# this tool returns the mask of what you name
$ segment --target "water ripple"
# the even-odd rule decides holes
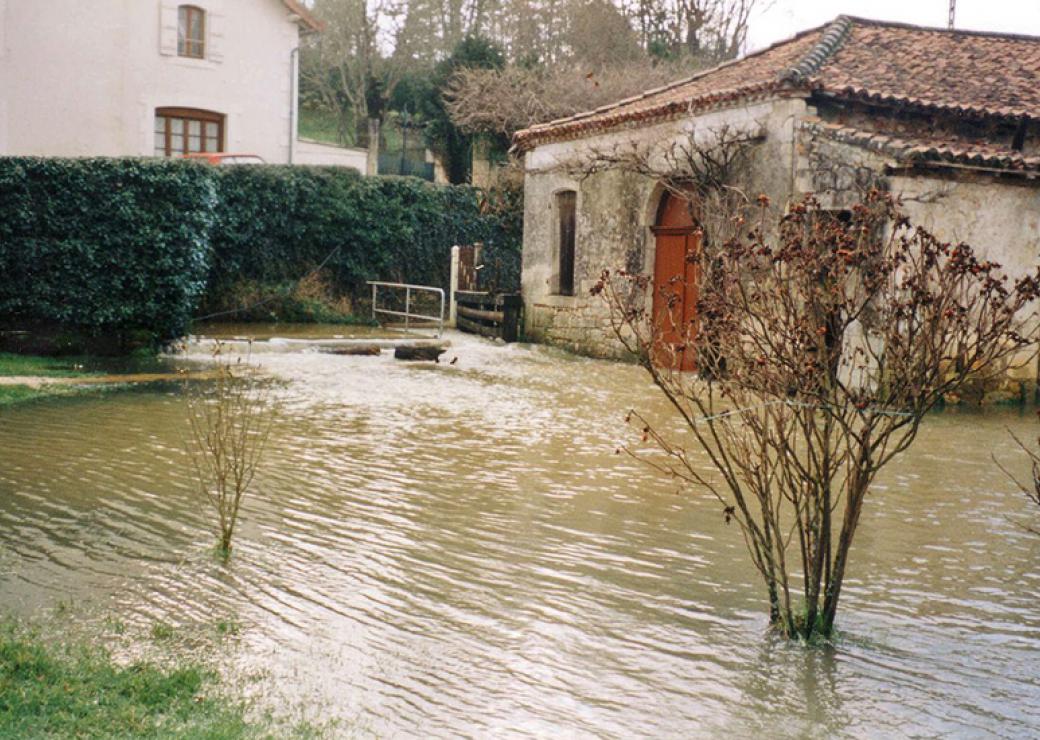
[[[799,737],[941,735],[1015,737],[1040,734],[1040,572],[1040,542],[1007,518],[1029,510],[989,463],[990,450],[1013,459],[1005,425],[1028,435],[1031,422],[1014,416],[931,417],[913,453],[888,469],[868,503],[846,587],[843,638],[834,650],[803,650],[766,636],[763,594],[735,528],[726,526],[710,497],[684,492],[613,452],[628,437],[621,419],[630,406],[662,417],[668,411],[637,368],[576,358],[552,350],[454,337],[456,366],[399,364],[389,357],[345,357],[267,348],[256,357],[286,384],[275,391],[285,409],[245,512],[231,563],[224,567],[209,556],[211,518],[197,496],[183,442],[188,433],[182,390],[176,387],[0,408],[0,597],[10,610],[27,613],[61,602],[85,601],[138,627],[207,625],[231,615],[244,627],[242,641],[227,657],[234,670],[267,675],[257,692],[274,706],[306,703],[364,733],[407,736],[714,737],[721,734]]]

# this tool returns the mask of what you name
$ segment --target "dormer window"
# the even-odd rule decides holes
[[[197,6],[181,5],[178,9],[178,56],[201,59],[205,57],[205,11]]]

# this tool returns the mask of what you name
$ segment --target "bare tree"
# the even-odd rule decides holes
[[[223,346],[217,343],[214,353],[217,365],[215,380],[211,386],[194,386],[188,392],[188,408],[191,434],[188,447],[201,497],[209,503],[217,517],[218,543],[219,551],[225,559],[229,556],[243,498],[250,488],[265,450],[274,419],[274,410],[269,396],[270,381],[262,376],[258,367],[240,359],[234,363],[223,357]]]
[[[445,95],[448,112],[457,126],[468,133],[490,133],[510,136],[516,131],[531,125],[569,116],[623,99],[676,79],[684,73],[675,64],[655,64],[643,59],[592,71],[587,66],[571,65],[534,69],[512,66],[501,70],[465,69],[457,73],[451,81]]]
[[[633,19],[640,34],[643,47],[659,54],[667,53],[677,56],[691,56],[707,62],[717,62],[735,58],[745,50],[749,22],[753,10],[770,4],[761,0],[634,0],[625,4],[626,13]]]
[[[402,55],[386,55],[382,49],[388,42],[386,28],[394,28],[402,14],[401,0],[317,0],[313,11],[325,24],[324,32],[314,36],[301,51],[301,75],[308,89],[318,99],[311,104],[336,112],[339,117],[340,137],[343,142],[352,140],[363,122],[370,160],[377,158],[380,135],[387,103],[404,74],[408,60]]]
[[[731,183],[750,142],[731,132],[713,140],[590,154],[582,168],[587,175],[617,167],[664,181],[686,203],[700,227],[701,249],[688,256],[699,276],[690,287],[679,277],[658,286],[646,275],[604,272],[592,293],[605,297],[616,336],[643,366],[685,424],[686,439],[672,439],[637,411],[629,414],[650,449],[637,445],[627,451],[655,468],[717,499],[724,520],[736,523],[767,589],[770,623],[783,635],[808,639],[832,635],[853,542],[867,495],[878,472],[911,446],[929,409],[970,380],[996,375],[1031,353],[1037,337],[1035,316],[1027,315],[1040,294],[1040,272],[1010,281],[996,264],[979,258],[968,244],[948,244],[909,222],[891,196],[872,189],[849,214],[825,211],[811,195],[778,213],[763,195],[750,203]],[[695,318],[684,320],[674,308],[688,287],[698,292]],[[678,357],[695,350],[698,373],[679,372]]]

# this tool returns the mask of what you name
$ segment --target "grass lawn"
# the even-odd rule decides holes
[[[7,353],[0,353],[0,376],[70,377],[84,374],[82,367],[82,358],[59,358]]]
[[[0,627],[0,738],[115,738],[238,738],[266,735],[246,720],[244,707],[216,695],[216,676],[201,667],[188,665],[166,669],[147,663],[119,667],[101,650],[89,647],[45,644],[30,633],[10,625]]]
[[[299,137],[340,146],[347,145],[339,139],[337,118],[335,114],[327,111],[299,108],[299,124],[298,133]]]
[[[0,376],[55,377],[73,377],[93,374],[82,369],[82,358],[59,358],[0,353]],[[34,388],[24,385],[0,385],[0,407],[38,398],[77,393],[82,389],[69,386],[55,385]]]

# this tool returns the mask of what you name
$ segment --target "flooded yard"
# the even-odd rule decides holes
[[[764,594],[735,525],[726,526],[718,505],[614,453],[630,437],[622,417],[631,406],[665,419],[667,409],[640,369],[523,345],[504,346],[451,333],[452,345],[439,365],[398,363],[390,355],[351,358],[258,344],[253,358],[286,383],[277,392],[285,410],[244,514],[230,565],[213,559],[209,518],[199,502],[183,442],[188,432],[183,389],[171,384],[0,408],[0,601],[4,612],[32,618],[67,604],[97,633],[114,614],[135,635],[163,623],[176,632],[233,620],[238,635],[213,649],[230,675],[257,676],[246,689],[276,712],[292,706],[314,720],[340,719],[336,734],[365,736],[744,737],[1034,736],[1040,732],[1040,538],[1021,527],[1037,518],[991,461],[991,452],[1024,473],[1006,429],[1035,437],[1033,412],[941,413],[929,417],[913,451],[885,470],[867,503],[839,615],[840,638],[834,648],[805,649],[768,637]],[[206,361],[198,348],[174,363]]]

